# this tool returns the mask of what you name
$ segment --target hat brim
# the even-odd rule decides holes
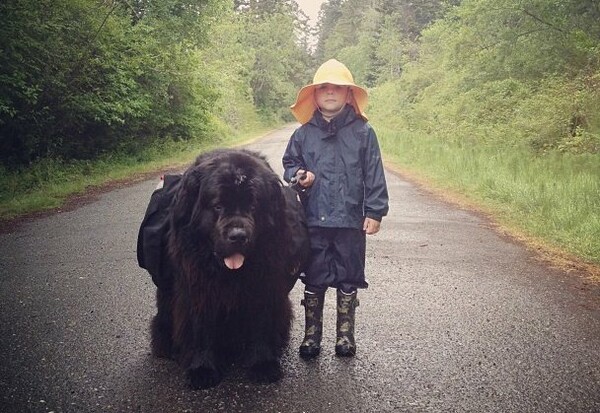
[[[353,84],[342,84],[332,81],[330,82],[322,82],[305,86],[299,92],[295,103],[290,108],[295,118],[302,124],[307,123],[312,117],[317,107],[314,97],[314,91],[316,87],[324,83],[329,83],[342,86],[348,86],[352,91],[353,98],[351,104],[354,108],[357,114],[367,121],[368,119],[364,111],[368,103],[368,94],[366,90]]]

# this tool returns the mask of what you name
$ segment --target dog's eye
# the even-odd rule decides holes
[[[222,212],[223,208],[221,205],[214,205],[213,207],[214,211],[218,213]]]

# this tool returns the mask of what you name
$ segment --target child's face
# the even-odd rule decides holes
[[[318,86],[315,90],[315,100],[323,115],[327,117],[335,116],[345,105],[348,101],[349,97],[349,86],[339,86],[326,83]]]

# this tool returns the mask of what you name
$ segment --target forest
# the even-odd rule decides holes
[[[293,0],[7,0],[0,5],[0,215],[6,219],[29,209],[53,207],[57,204],[37,201],[30,206],[22,199],[80,176],[103,175],[118,162],[140,165],[179,147],[220,145],[267,128],[293,121],[288,109],[300,87],[309,83],[318,64],[335,57],[351,68],[356,82],[370,89],[369,117],[378,134],[386,159],[423,182],[467,196],[508,228],[591,262],[600,263],[600,86],[600,0],[330,0],[323,2],[316,28]]]

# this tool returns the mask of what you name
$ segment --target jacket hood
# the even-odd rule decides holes
[[[346,105],[339,114],[330,120],[329,122],[324,119],[320,111],[316,110],[308,123],[313,125],[326,132],[327,132],[327,136],[335,135],[339,129],[351,123],[359,117],[355,112],[354,107],[347,103]]]

